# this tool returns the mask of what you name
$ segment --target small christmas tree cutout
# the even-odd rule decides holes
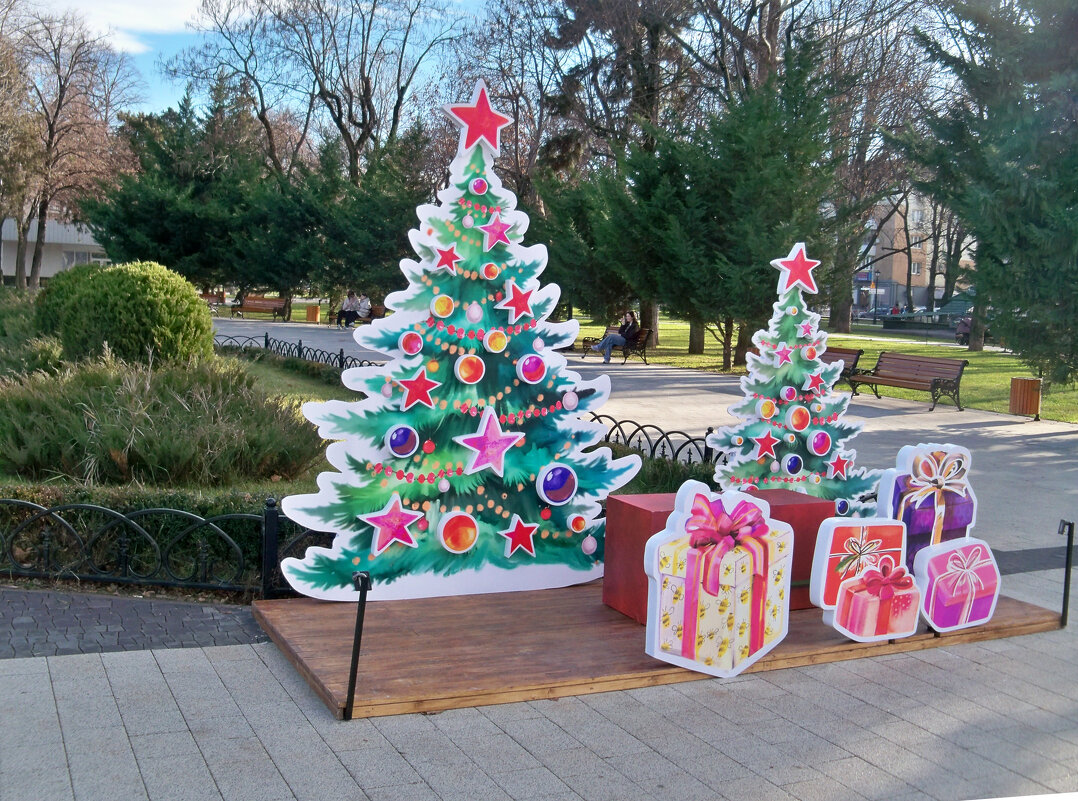
[[[485,84],[480,80],[469,103],[445,106],[444,111],[460,129],[458,152],[450,166],[449,186],[438,193],[439,204],[418,207],[419,227],[408,234],[417,259],[400,263],[409,287],[386,298],[389,315],[354,333],[359,345],[386,354],[388,364],[344,371],[343,384],[366,395],[361,402],[305,403],[303,413],[329,441],[326,458],[337,471],[320,474],[317,494],[286,497],[281,506],[290,518],[310,529],[335,533],[332,548],[309,548],[304,559],[284,559],[281,572],[298,592],[322,599],[356,600],[350,576],[357,570],[370,571],[374,600],[545,588],[584,582],[602,575],[604,528],[600,500],[631,479],[641,464],[637,456],[613,459],[608,448],[588,450],[605,435],[603,426],[582,421],[579,415],[599,408],[610,394],[608,377],[583,382],[555,349],[574,343],[578,322],[550,323],[560,293],[556,285],[538,283],[547,261],[545,246],[521,244],[529,221],[493,170],[501,132],[512,120],[491,109]]]
[[[738,425],[721,428],[708,438],[709,445],[727,454],[727,462],[717,467],[715,479],[723,490],[784,488],[835,501],[839,515],[873,515],[875,504],[866,500],[874,494],[881,473],[854,467],[856,452],[845,446],[863,427],[845,418],[850,396],[832,391],[842,371],[842,362],[824,365],[819,358],[826,349],[827,333],[819,329],[820,316],[807,308],[802,291],[816,293],[818,289],[812,272],[820,263],[807,257],[804,243],[797,243],[786,257],[770,262],[780,273],[777,302],[767,330],[757,331],[753,339],[759,354],[748,353],[748,373],[739,382],[746,399],[730,407],[730,412],[743,420]]]

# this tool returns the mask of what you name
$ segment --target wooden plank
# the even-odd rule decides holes
[[[353,716],[367,717],[559,697],[703,679],[709,677],[655,660],[644,654],[644,627],[601,603],[601,581],[586,585],[554,590],[370,603],[367,613]],[[337,718],[343,717],[356,609],[354,604],[296,599],[254,602],[254,617]],[[989,625],[938,636],[927,631],[892,643],[854,644],[823,623],[818,609],[791,612],[790,633],[782,643],[749,670],[760,671],[815,664],[1058,629],[1059,614],[1003,596]]]

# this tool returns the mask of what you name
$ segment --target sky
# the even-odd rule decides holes
[[[92,30],[106,36],[116,49],[129,54],[144,83],[142,91],[144,98],[137,110],[147,112],[160,111],[177,104],[183,93],[183,85],[174,85],[161,75],[156,65],[158,61],[169,58],[181,50],[198,42],[198,36],[187,29],[186,24],[194,19],[200,0],[168,0],[164,2],[147,2],[143,0],[45,0],[41,4],[59,12],[74,11],[82,15]]]

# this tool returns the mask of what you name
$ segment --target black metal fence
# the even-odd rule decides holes
[[[706,443],[706,438],[713,433],[713,428],[709,427],[703,436],[692,436],[685,432],[677,431],[667,432],[655,425],[638,423],[630,420],[617,421],[613,416],[592,413],[590,420],[607,425],[608,429],[603,441],[619,443],[639,451],[651,458],[690,463],[725,463],[726,459],[725,454],[718,453]]]
[[[305,346],[301,339],[294,343],[270,337],[266,332],[262,337],[252,336],[238,336],[218,334],[214,336],[214,345],[219,348],[235,348],[242,351],[251,350],[265,350],[283,357],[293,358],[325,364],[344,369],[356,367],[379,365],[383,363],[346,355],[343,347],[336,352]]]

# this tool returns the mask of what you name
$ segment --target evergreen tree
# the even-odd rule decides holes
[[[1023,0],[1017,3],[978,0],[948,4],[956,26],[963,29],[965,49],[959,53],[946,44],[924,40],[932,56],[954,74],[961,92],[944,113],[928,116],[929,139],[907,138],[906,153],[930,175],[920,186],[954,211],[968,227],[976,243],[976,266],[972,276],[980,302],[990,309],[990,329],[1048,382],[1072,382],[1078,374],[1078,123],[1075,112],[1078,82],[1078,6],[1071,0]]]
[[[727,455],[727,462],[718,466],[714,477],[724,491],[778,488],[792,489],[817,497],[836,500],[838,514],[873,515],[876,502],[867,500],[875,491],[881,474],[853,466],[856,452],[843,447],[862,427],[844,418],[851,396],[832,391],[842,369],[841,362],[824,366],[819,357],[826,349],[827,334],[819,329],[820,317],[805,306],[802,291],[819,292],[813,270],[821,263],[807,258],[804,243],[797,243],[786,258],[770,262],[781,274],[769,328],[757,332],[752,339],[760,355],[748,354],[749,373],[740,380],[745,399],[730,407],[730,412],[743,420],[740,424],[721,428],[708,438],[708,444]]]
[[[501,128],[511,121],[490,108],[484,83],[478,82],[471,104],[446,107],[447,114],[463,129],[457,155],[450,166],[450,186],[438,193],[439,204],[418,207],[420,226],[408,235],[418,259],[400,263],[409,287],[385,299],[390,315],[356,331],[359,344],[390,356],[389,364],[345,371],[343,383],[367,396],[360,402],[307,403],[302,411],[331,443],[326,458],[339,472],[321,474],[317,494],[287,497],[281,506],[289,517],[310,528],[336,534],[332,549],[310,548],[303,560],[285,559],[281,570],[296,590],[320,598],[353,600],[352,573],[369,570],[375,598],[410,597],[561,586],[601,576],[604,526],[599,500],[636,474],[639,457],[612,459],[608,449],[586,450],[602,439],[602,425],[580,421],[580,414],[601,407],[610,389],[607,377],[583,382],[556,349],[573,343],[578,323],[551,323],[547,319],[560,297],[557,286],[538,284],[546,263],[545,247],[521,245],[529,220],[492,170]]]

